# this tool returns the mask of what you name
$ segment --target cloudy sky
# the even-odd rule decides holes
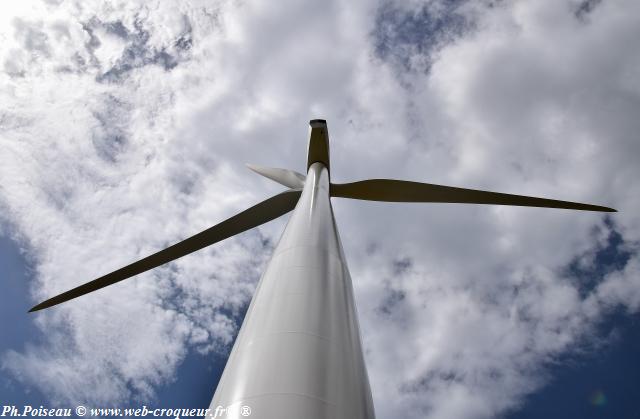
[[[334,200],[333,205],[353,279],[370,381],[378,418],[455,418],[604,416],[636,417],[640,364],[634,355],[640,349],[640,185],[640,3],[634,0],[422,1],[101,1],[36,0],[0,3],[0,267],[4,291],[0,295],[0,401],[12,404],[207,407],[261,272],[288,216],[117,285],[36,315],[25,313],[33,305],[202,230],[283,189],[245,169],[245,162],[304,171],[309,118],[326,118],[330,126],[333,181],[388,177],[594,203],[619,209],[614,215],[563,210],[454,205],[385,204]]]

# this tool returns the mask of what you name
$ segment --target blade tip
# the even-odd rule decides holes
[[[29,313],[39,311],[53,306],[57,304],[58,303],[53,302],[50,300],[46,300],[34,306],[28,311]]]

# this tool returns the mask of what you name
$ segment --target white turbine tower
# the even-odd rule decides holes
[[[611,208],[579,203],[389,179],[373,179],[344,184],[330,183],[329,138],[325,120],[311,120],[306,176],[289,170],[249,166],[252,170],[289,188],[284,192],[266,200],[200,233],[152,255],[41,303],[29,310],[36,311],[61,303],[136,275],[274,219],[295,209],[256,290],[210,406],[210,414],[228,418],[245,418],[249,412],[253,419],[349,419],[374,418],[374,409],[362,349],[351,280],[331,207],[330,197],[393,202],[436,202],[511,205],[613,212]]]

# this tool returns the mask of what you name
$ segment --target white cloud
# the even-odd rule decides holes
[[[380,23],[379,5],[278,3],[161,3],[156,8],[130,2],[74,5],[36,3],[0,25],[1,99],[6,105],[0,112],[0,185],[3,222],[15,225],[37,266],[34,301],[56,294],[203,229],[280,190],[244,169],[244,162],[303,169],[308,118],[327,117],[332,137],[332,176],[337,182],[372,177],[395,177],[610,205],[622,210],[612,218],[631,255],[625,267],[606,274],[583,295],[576,279],[565,275],[567,265],[580,258],[585,265],[607,242],[610,227],[600,215],[557,210],[443,205],[400,205],[339,201],[333,202],[353,277],[378,417],[490,418],[517,407],[524,396],[544,384],[549,363],[599,340],[592,328],[618,307],[638,311],[637,244],[640,234],[637,192],[638,118],[638,16],[636,4],[604,1],[578,20],[576,2],[547,1],[494,6],[461,4],[459,9],[413,3]],[[36,386],[54,402],[113,403],[131,397],[153,398],[154,387],[171,380],[188,349],[223,354],[237,328],[232,315],[248,302],[269,250],[262,247],[262,239],[276,240],[285,222],[280,220],[149,273],[38,315],[37,321],[50,338],[42,345],[3,354],[2,367],[27,385]],[[430,48],[418,48],[433,32],[413,38],[395,31],[409,65],[376,51],[377,24],[394,31],[406,12],[419,21],[455,11],[468,22],[463,32],[449,32]]]

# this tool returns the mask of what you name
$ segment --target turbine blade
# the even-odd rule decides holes
[[[301,194],[301,190],[291,190],[274,196],[212,227],[156,253],[94,280],[79,286],[47,300],[31,308],[29,313],[50,307],[105,287],[126,279],[174,260],[252,228],[263,224],[289,212],[294,208]]]
[[[375,201],[396,202],[425,202],[448,203],[489,204],[521,206],[559,208],[577,210],[612,212],[617,212],[611,208],[588,204],[550,199],[454,187],[391,179],[371,179],[345,184],[330,184],[330,196],[337,197]]]
[[[303,188],[306,178],[304,175],[294,171],[286,169],[263,167],[250,164],[245,164],[249,169],[255,172],[276,182],[293,189]]]

